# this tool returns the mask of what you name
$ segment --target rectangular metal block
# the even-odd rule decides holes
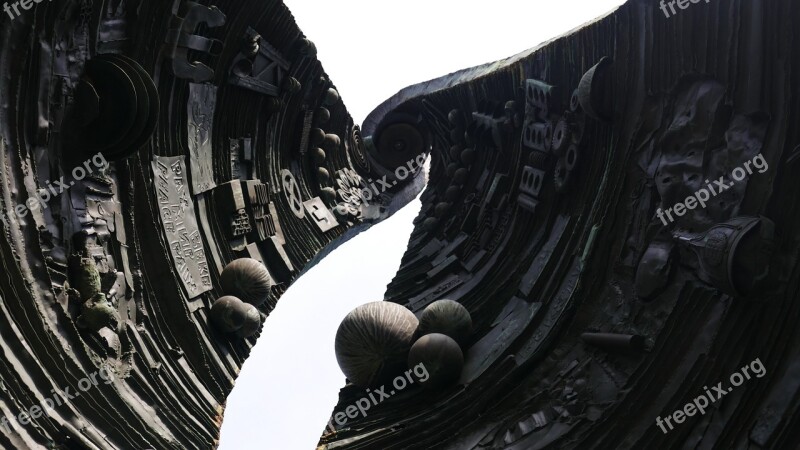
[[[531,197],[538,198],[544,182],[545,176],[545,172],[539,169],[534,168],[530,166],[525,166],[523,169],[522,179],[519,188],[520,191],[531,196]]]

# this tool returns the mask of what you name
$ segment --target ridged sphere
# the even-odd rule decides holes
[[[404,370],[414,333],[418,326],[418,321],[415,315],[403,306],[390,302],[379,301],[365,304],[356,308],[347,315],[339,326],[335,340],[335,352],[338,363],[342,371],[351,382],[360,386],[372,386],[380,383],[384,380],[396,376]]]
[[[462,305],[455,301],[447,299],[443,299],[434,302],[427,306],[420,315],[419,324],[418,336],[422,336],[433,333],[439,333],[448,336],[456,341],[460,344],[464,344],[472,332],[472,319],[467,309]]]
[[[221,275],[221,286],[225,294],[234,296],[247,303],[259,306],[266,302],[270,294],[272,285],[272,279],[266,267],[258,261],[250,258],[241,258],[231,262],[226,266]]]
[[[210,316],[212,323],[221,331],[228,333],[234,332],[242,328],[246,320],[247,312],[245,305],[239,298],[231,296],[225,296],[216,300],[212,306]]]
[[[421,385],[427,388],[436,389],[447,387],[459,379],[464,363],[463,354],[457,342],[444,334],[433,333],[425,335],[414,343],[409,353],[408,360],[408,368],[413,369],[421,364],[429,375],[426,381],[419,381]]]

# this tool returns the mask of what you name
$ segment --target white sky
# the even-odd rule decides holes
[[[569,31],[615,8],[624,0],[494,0],[490,2],[470,0],[351,0],[329,1],[285,0],[305,34],[316,43],[319,57],[357,124],[377,105],[404,87],[469,67],[509,57]],[[295,283],[281,299],[269,319],[228,400],[222,432],[221,450],[314,450],[346,381],[335,360],[333,341],[338,325],[347,313],[358,305],[382,299],[385,290],[398,268],[421,203],[415,201],[388,220],[376,226],[340,247]]]

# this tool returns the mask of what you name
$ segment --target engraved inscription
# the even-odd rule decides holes
[[[160,215],[170,251],[172,255],[175,268],[190,298],[194,298],[212,288],[211,279],[200,232],[198,228],[192,199],[186,181],[186,169],[183,157],[163,157],[155,156],[152,166]]]

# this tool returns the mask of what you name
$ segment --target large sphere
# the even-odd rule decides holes
[[[341,370],[352,383],[362,386],[372,386],[405,370],[405,365],[414,334],[418,324],[416,316],[403,306],[390,302],[379,301],[370,303],[357,307],[346,316],[338,328],[335,341],[335,353]]]
[[[452,300],[445,299],[433,302],[425,308],[420,316],[419,323],[419,329],[416,335],[423,336],[432,333],[438,333],[446,335],[450,337],[459,343],[464,344],[469,337],[472,331],[472,320],[468,311],[464,306],[457,302]]]
[[[427,373],[427,379],[424,375],[418,380],[423,387],[436,389],[446,387],[459,379],[464,363],[463,354],[457,342],[444,334],[434,333],[425,335],[414,343],[409,353],[408,360],[408,367],[418,374],[417,367],[421,366],[419,372]]]
[[[256,260],[249,258],[241,258],[233,261],[225,267],[221,275],[221,286],[225,294],[234,296],[245,302],[258,306],[266,302],[271,291],[272,281],[270,274],[264,265]]]

